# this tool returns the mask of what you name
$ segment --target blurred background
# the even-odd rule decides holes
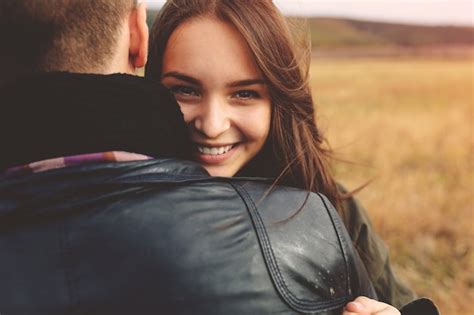
[[[474,0],[274,0],[276,4],[286,16],[299,20],[308,28],[312,43],[311,83],[319,122],[338,158],[347,162],[335,162],[334,168],[337,178],[350,189],[355,189],[368,181],[374,180],[356,195],[371,215],[375,228],[390,248],[392,262],[397,273],[421,296],[431,297],[439,306],[443,315],[470,314],[474,297],[473,211],[474,207],[474,30],[473,14]],[[148,0],[150,24],[164,1]]]

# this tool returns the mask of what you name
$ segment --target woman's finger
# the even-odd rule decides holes
[[[349,315],[351,313],[359,315],[400,315],[400,313],[397,309],[390,305],[385,303],[381,302],[362,296],[357,298],[353,301],[348,303],[345,308],[345,312]],[[343,313],[345,315],[347,314]]]

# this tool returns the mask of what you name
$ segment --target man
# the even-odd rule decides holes
[[[0,4],[1,68],[0,93],[1,105],[0,138],[3,146],[0,165],[0,314],[209,314],[283,314],[306,313],[339,314],[346,303],[359,295],[374,297],[371,285],[334,210],[323,196],[311,194],[303,205],[308,193],[278,186],[272,192],[264,181],[239,179],[211,178],[198,164],[172,159],[187,156],[190,149],[182,116],[175,101],[159,83],[130,75],[146,62],[148,33],[144,5],[127,0],[2,0]],[[299,208],[299,214],[285,223],[286,218]]]

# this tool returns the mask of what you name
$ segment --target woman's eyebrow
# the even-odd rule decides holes
[[[174,71],[169,71],[171,72],[164,73],[161,78],[163,79],[167,77],[172,77],[180,80],[183,81],[199,86],[201,85],[200,81],[192,77],[182,73]]]
[[[265,85],[265,81],[262,79],[246,79],[248,80],[243,80],[232,82],[225,85],[228,87],[240,87],[252,85],[261,84]]]

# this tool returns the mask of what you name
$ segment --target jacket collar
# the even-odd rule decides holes
[[[0,169],[56,157],[108,151],[126,151],[157,157],[189,158],[192,145],[189,140],[183,117],[178,105],[170,93],[159,82],[139,77],[123,74],[103,75],[56,72],[41,74],[23,78],[7,85],[0,89],[0,96],[2,103],[0,118],[0,141],[5,149],[0,158]]]

